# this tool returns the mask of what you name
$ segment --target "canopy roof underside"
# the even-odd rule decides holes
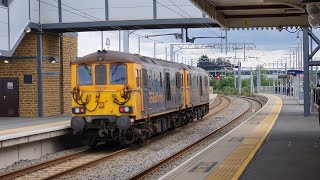
[[[309,26],[308,19],[308,14],[305,8],[305,3],[302,3],[303,0],[192,0],[194,4],[198,6],[221,26],[225,28],[244,28],[267,27],[273,27],[277,28],[290,27],[305,26]]]

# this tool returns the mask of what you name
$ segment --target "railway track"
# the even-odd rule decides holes
[[[133,176],[128,179],[148,179],[146,176],[150,173],[151,173],[164,166],[168,163],[169,163],[182,156],[190,151],[195,147],[207,140],[209,138],[221,131],[227,127],[233,124],[234,124],[234,122],[240,119],[251,110],[252,110],[253,103],[250,101],[255,101],[256,103],[261,105],[261,107],[263,106],[262,102],[259,101],[253,98],[243,97],[242,98],[246,100],[251,104],[250,107],[247,108],[245,112],[244,112],[238,116],[233,120],[229,122],[217,129],[213,131],[207,135],[196,142],[179,151],[165,159],[161,161]]]
[[[106,161],[125,153],[131,150],[130,146],[129,148],[125,148],[118,150],[114,150],[110,152],[106,152],[105,150],[101,150],[85,149],[60,158],[48,161],[41,163],[15,171],[7,173],[0,175],[0,180],[15,179],[54,179],[62,176],[68,174],[73,173],[77,171],[82,169],[87,168],[100,162]],[[221,111],[228,106],[231,102],[229,98],[224,96],[219,96],[215,102],[210,105],[211,110],[207,116],[211,116]],[[152,140],[155,141],[154,137]],[[145,143],[148,144],[148,142]]]

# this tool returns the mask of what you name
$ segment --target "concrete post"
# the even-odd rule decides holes
[[[104,37],[103,31],[101,31],[101,50],[105,49],[104,48],[104,39],[103,41]]]
[[[172,44],[170,44],[170,61],[174,62],[174,45]]]
[[[310,96],[309,77],[309,31],[308,27],[303,27],[303,53],[304,77],[303,85],[304,87],[304,116],[310,116]]]
[[[138,54],[141,54],[141,38],[142,37],[138,36]]]
[[[241,95],[241,88],[242,84],[241,75],[241,62],[239,62],[238,65],[238,94]]]
[[[154,42],[154,58],[156,58],[156,42]]]
[[[129,31],[128,30],[124,30],[122,31],[123,41],[123,45],[122,43],[123,47],[122,50],[124,51],[122,52],[129,53]]]
[[[168,60],[167,56],[168,57],[167,51],[167,47],[165,47],[165,60]]]
[[[235,68],[233,72],[234,76],[234,89],[236,90],[237,89],[236,76],[236,72]]]
[[[252,95],[254,91],[253,88],[254,90],[253,83],[253,78],[252,67],[250,70],[250,92]]]
[[[119,31],[119,38],[118,36],[119,40],[119,52],[121,52],[121,43],[122,45],[121,40],[121,31]]]

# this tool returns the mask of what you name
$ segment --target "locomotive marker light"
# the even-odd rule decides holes
[[[120,107],[119,108],[119,112],[124,113],[132,113],[133,109],[132,111],[132,107],[128,106],[122,106]]]
[[[72,113],[75,114],[84,114],[85,112],[85,108],[83,107],[75,107],[77,108],[72,108]]]

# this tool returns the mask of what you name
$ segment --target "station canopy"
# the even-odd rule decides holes
[[[308,14],[306,10],[306,4],[301,0],[192,0],[195,5],[196,5],[206,13],[213,19],[221,26],[225,28],[259,28],[270,27],[280,29],[288,27],[309,26],[308,19]]]

